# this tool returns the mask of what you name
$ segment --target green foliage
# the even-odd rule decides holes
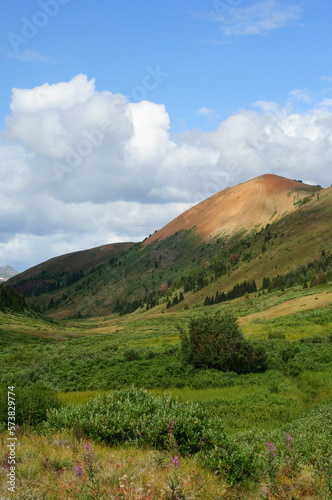
[[[332,344],[329,338],[323,337],[317,335],[315,336],[304,339],[294,344],[293,355],[285,368],[290,375],[295,376],[299,375],[303,370],[320,371],[324,370],[326,365],[332,362]]]
[[[52,408],[60,408],[60,402],[57,397],[56,392],[40,384],[32,384],[25,387],[15,387],[14,391],[15,397],[15,423],[20,426],[24,425],[35,426],[46,420],[48,410]],[[0,422],[8,422],[8,416],[7,391],[1,391],[0,410]]]
[[[247,443],[243,443],[239,444],[235,438],[231,436],[225,436],[220,438],[212,449],[200,454],[200,460],[203,465],[224,476],[230,485],[239,484],[248,479],[252,480],[258,478],[260,473],[259,468],[260,464],[256,453],[254,447]]]
[[[332,254],[323,250],[319,259],[313,261],[306,265],[299,266],[294,270],[282,275],[274,276],[272,279],[264,277],[262,289],[267,288],[270,291],[277,290],[281,290],[299,285],[306,287],[309,281],[311,287],[326,283],[332,279]]]
[[[210,305],[217,304],[224,301],[229,300],[246,295],[257,290],[256,284],[254,280],[246,281],[234,285],[232,289],[226,295],[224,292],[220,293],[217,290],[215,297],[206,296],[204,303],[204,305]]]
[[[300,207],[301,207],[305,204],[311,201],[312,197],[311,196],[307,196],[297,202],[295,204],[299,206]]]
[[[3,283],[0,286],[0,311],[4,312],[9,311],[18,312],[22,312],[27,309],[27,306],[24,297],[20,295],[12,288],[7,287],[7,289]]]
[[[232,371],[238,373],[243,373],[253,371],[264,371],[266,368],[266,359],[264,350],[262,346],[256,348],[245,340],[234,316],[230,312],[223,315],[217,313],[214,315],[206,315],[190,319],[188,334],[183,328],[180,328],[181,348],[185,362],[193,364],[197,368],[212,368],[224,371]]]
[[[103,397],[94,398],[85,405],[69,406],[50,411],[48,419],[48,426],[57,429],[67,428],[78,429],[85,435],[92,439],[105,442],[111,445],[130,443],[150,446],[165,450],[169,449],[170,445],[175,446],[181,454],[190,454],[197,453],[201,448],[203,441],[205,446],[210,447],[216,438],[216,433],[223,435],[224,431],[220,419],[215,418],[212,424],[203,407],[197,403],[182,403],[174,399],[169,395],[158,397],[153,396],[145,390],[133,388],[116,391]]]

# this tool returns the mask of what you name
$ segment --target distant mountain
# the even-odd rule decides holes
[[[327,276],[332,248],[332,187],[324,189],[274,175],[264,175],[255,179],[224,190],[188,210],[141,243],[119,243],[56,257],[11,278],[8,284],[26,297],[28,301],[58,319],[71,317],[109,314],[113,312],[122,314],[154,308],[170,309],[168,302],[177,309],[202,305],[206,297],[214,295],[218,292],[229,292],[236,285],[246,280],[255,280],[258,288],[262,288],[263,278],[273,279],[291,272],[304,265],[302,270],[289,278],[289,284],[299,279],[302,285],[324,278],[316,276],[322,265],[326,265],[322,272]],[[328,264],[321,261],[322,255]]]
[[[5,266],[0,267],[0,282],[2,281],[6,281],[10,278],[18,274],[18,272],[10,266],[9,265],[5,265]]]

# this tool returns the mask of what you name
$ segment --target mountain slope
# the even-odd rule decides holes
[[[8,283],[34,303],[59,320],[67,317],[109,314],[113,312],[127,313],[140,309],[141,313],[147,308],[165,309],[168,300],[173,300],[175,294],[184,293],[184,301],[174,306],[174,310],[187,306],[191,307],[203,303],[206,296],[220,290],[227,292],[236,284],[245,280],[256,280],[259,288],[265,276],[270,278],[309,263],[320,258],[322,253],[332,251],[332,188],[324,189],[273,176],[264,176],[219,193],[189,211],[193,219],[179,217],[142,243],[111,245],[54,258],[11,279]],[[214,221],[223,216],[225,221],[228,213],[228,237],[220,237],[221,227]],[[221,215],[212,210],[217,198],[223,199]],[[243,231],[243,220],[252,231]],[[193,228],[188,221],[195,222]],[[205,228],[204,221],[211,226]],[[223,235],[227,231],[223,225]],[[253,214],[258,217],[252,221]]]
[[[19,274],[18,279],[28,279],[36,276],[45,271],[48,273],[63,273],[63,274],[75,272],[81,269],[85,275],[90,272],[92,268],[101,265],[106,264],[112,257],[116,257],[131,248],[135,243],[127,242],[129,243],[120,243],[108,244],[90,249],[74,252],[49,259],[49,260],[35,266]],[[16,283],[16,277],[10,282],[12,283]]]
[[[180,230],[187,230],[195,227],[196,231],[205,239],[209,236],[230,236],[240,232],[255,230],[277,220],[286,214],[296,210],[295,203],[307,196],[318,191],[320,187],[303,184],[302,182],[292,180],[272,174],[266,174],[240,184],[226,189],[201,202],[179,216],[149,238],[146,243],[166,238]]]

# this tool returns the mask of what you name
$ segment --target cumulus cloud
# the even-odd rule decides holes
[[[72,107],[75,103],[82,102],[86,102],[89,97],[94,94],[94,79],[88,81],[87,76],[80,73],[69,82],[63,82],[51,85],[47,83],[39,87],[32,89],[21,89],[13,88],[12,93],[12,100],[10,108],[14,113],[35,113],[39,111],[54,108],[65,110]]]
[[[324,186],[331,185],[330,168],[332,160],[332,115],[328,110],[329,100],[302,113],[295,113],[289,105],[283,107],[274,102],[258,101],[249,109],[240,111],[221,122],[209,133],[198,129],[170,137],[170,119],[165,106],[146,101],[129,103],[123,95],[96,91],[93,81],[80,74],[70,81],[28,89],[13,89],[11,115],[6,118],[5,144],[0,145],[0,187],[2,211],[0,221],[0,263],[17,266],[19,270],[62,253],[118,241],[140,240],[165,224],[195,203],[227,187],[265,173],[273,173],[292,178],[309,179]],[[212,110],[201,107],[199,114],[208,118]]]

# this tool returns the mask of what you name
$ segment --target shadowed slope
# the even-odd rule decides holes
[[[26,279],[33,277],[44,271],[51,273],[68,273],[82,269],[85,274],[89,272],[93,267],[105,264],[108,262],[111,257],[116,257],[131,248],[135,244],[130,242],[120,243],[108,244],[90,249],[75,252],[55,257],[33,267],[23,272],[11,279],[10,283],[15,284],[17,280]]]

